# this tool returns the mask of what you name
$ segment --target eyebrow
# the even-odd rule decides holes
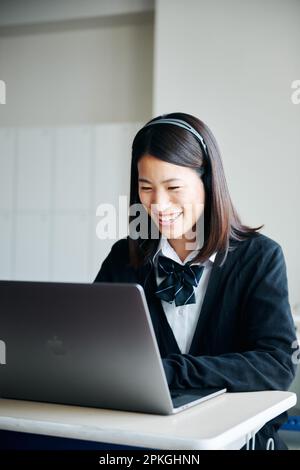
[[[167,179],[163,181],[161,182],[164,183],[165,183],[173,181],[182,181],[182,179],[178,178],[169,178],[171,179]],[[148,180],[144,178],[139,178],[139,182],[145,182],[151,184],[151,181]]]

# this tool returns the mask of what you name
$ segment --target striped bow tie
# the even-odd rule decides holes
[[[194,289],[198,284],[204,269],[204,266],[195,265],[191,266],[187,264],[182,265],[166,257],[160,255],[158,259],[158,274],[166,277],[160,284],[155,292],[157,297],[170,303],[174,300],[176,306],[191,304],[196,302],[195,298]]]

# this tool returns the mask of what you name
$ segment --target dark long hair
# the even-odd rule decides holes
[[[211,131],[203,121],[189,114],[177,112],[156,117],[149,122],[162,118],[174,118],[183,120],[191,125],[203,138],[207,148],[207,154],[203,150],[196,137],[186,129],[170,124],[156,125],[140,129],[133,140],[132,149],[130,196],[130,205],[141,203],[138,192],[138,162],[142,156],[149,154],[166,162],[195,169],[200,174],[204,171],[202,178],[205,191],[204,223],[204,244],[193,261],[205,262],[214,252],[223,252],[224,256],[221,265],[225,262],[228,253],[236,242],[240,242],[250,237],[264,226],[253,228],[243,225],[237,212],[232,203],[226,181],[219,149],[216,140]],[[158,243],[158,239],[152,240],[149,230],[149,237],[145,240],[129,238],[129,248],[130,264],[137,268],[144,263],[154,253]],[[129,216],[129,225],[133,220],[136,216]],[[152,222],[149,215],[149,228]]]

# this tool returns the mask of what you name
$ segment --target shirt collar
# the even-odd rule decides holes
[[[195,257],[199,250],[198,249],[194,250],[188,254],[184,261],[181,260],[176,252],[173,248],[168,241],[168,239],[162,235],[161,236],[161,237],[156,251],[152,259],[153,259],[154,264],[157,260],[158,254],[161,253],[162,255],[167,257],[180,264],[184,264],[186,263]],[[208,263],[214,263],[217,252],[214,252],[205,263],[201,263],[198,262],[194,264],[201,264],[205,265]]]

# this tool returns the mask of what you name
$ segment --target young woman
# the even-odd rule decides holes
[[[141,204],[149,223],[146,235],[133,236],[130,229],[129,236],[116,242],[102,265],[94,282],[129,282],[141,284],[144,288],[168,383],[171,388],[226,387],[229,392],[272,390],[287,390],[294,378],[295,368],[292,359],[295,330],[289,306],[285,260],[280,245],[254,228],[243,225],[231,201],[226,182],[218,146],[210,129],[196,117],[182,113],[171,113],[151,120],[135,135],[132,151],[130,206]],[[256,449],[265,449],[269,437],[274,438],[275,449],[287,449],[276,431],[287,418],[286,412],[265,425],[256,436]],[[153,235],[153,226],[158,228],[158,237]],[[135,219],[133,215],[128,218],[131,226]]]

